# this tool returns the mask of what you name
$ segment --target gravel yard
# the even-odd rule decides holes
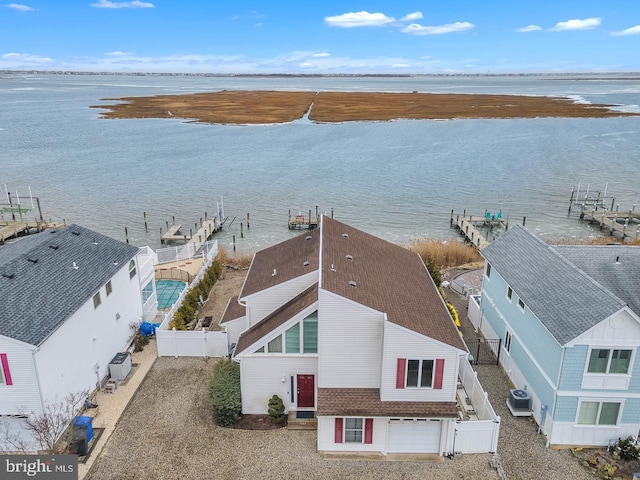
[[[497,479],[497,473],[488,466],[492,455],[462,455],[436,462],[398,462],[351,460],[326,460],[316,452],[316,432],[281,429],[266,431],[237,430],[220,428],[213,422],[207,397],[207,382],[215,359],[162,357],[157,360],[123,415],[114,432],[87,477],[92,480],[127,479],[312,479]],[[502,418],[498,450],[502,466],[510,479],[579,479],[590,480],[594,478],[568,450],[558,451],[545,449],[543,436],[537,435],[537,426],[526,419],[512,417],[505,404],[510,386],[498,366],[477,366],[478,376],[496,411]],[[229,296],[238,292],[244,272],[227,272],[207,306],[217,322]],[[447,288],[449,298],[459,311],[466,340],[476,335],[466,317],[467,300]],[[465,282],[478,287],[482,274],[470,272]],[[445,278],[450,281],[457,272],[452,272]]]
[[[316,451],[315,431],[291,431],[284,429],[265,431],[251,431],[220,428],[213,423],[207,398],[207,382],[214,359],[162,357],[158,359],[120,420],[115,430],[87,478],[92,480],[153,479],[332,479],[494,479],[499,478],[488,464],[491,455],[462,455],[436,462],[396,462],[353,460],[325,460]]]

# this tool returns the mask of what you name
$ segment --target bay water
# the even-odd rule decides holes
[[[179,119],[101,120],[98,109],[88,108],[106,98],[228,90],[310,90],[512,94],[570,96],[574,101],[615,104],[622,111],[640,112],[640,81],[637,77],[607,74],[578,76],[261,77],[238,77],[22,74],[0,74],[0,182],[27,204],[28,186],[41,200],[44,217],[80,224],[123,241],[126,226],[132,244],[158,246],[162,229],[175,218],[187,231],[207,213],[212,216],[222,196],[228,221],[217,237],[228,250],[234,234],[238,251],[255,251],[295,235],[287,229],[287,213],[308,215],[308,210],[333,211],[335,218],[393,242],[406,243],[415,238],[458,238],[449,225],[450,210],[478,214],[503,212],[514,223],[523,222],[545,240],[599,235],[597,230],[567,213],[571,188],[606,191],[624,211],[640,203],[640,117],[562,119],[412,120],[318,124],[305,120],[275,125],[214,125],[190,123]],[[144,229],[143,212],[147,214],[148,230]],[[246,229],[246,213],[250,214],[250,230]],[[244,238],[240,238],[240,222],[244,222]]]

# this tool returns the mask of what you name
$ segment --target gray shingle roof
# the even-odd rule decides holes
[[[622,300],[640,317],[640,246],[606,245],[587,245],[581,246],[559,245],[552,248]]]
[[[556,249],[546,244],[520,225],[516,225],[503,234],[480,252],[485,258],[543,324],[562,346],[625,306],[624,302],[558,253]]]
[[[39,345],[80,307],[87,301],[120,269],[136,256],[138,248],[76,225],[70,225],[59,230],[52,229],[0,247],[0,334],[34,345]],[[74,262],[78,268],[73,268]]]

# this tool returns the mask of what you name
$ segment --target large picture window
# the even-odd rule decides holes
[[[587,369],[587,373],[614,374],[626,374],[629,372],[632,350],[612,349],[592,349],[590,355]]]
[[[617,402],[608,402],[582,401],[580,407],[577,423],[581,425],[616,425],[617,423],[621,404]]]

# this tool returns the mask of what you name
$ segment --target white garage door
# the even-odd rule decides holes
[[[441,425],[440,421],[413,420],[409,419],[403,421],[395,420],[390,420],[388,428],[388,440],[387,444],[388,452],[393,453],[439,453]]]

